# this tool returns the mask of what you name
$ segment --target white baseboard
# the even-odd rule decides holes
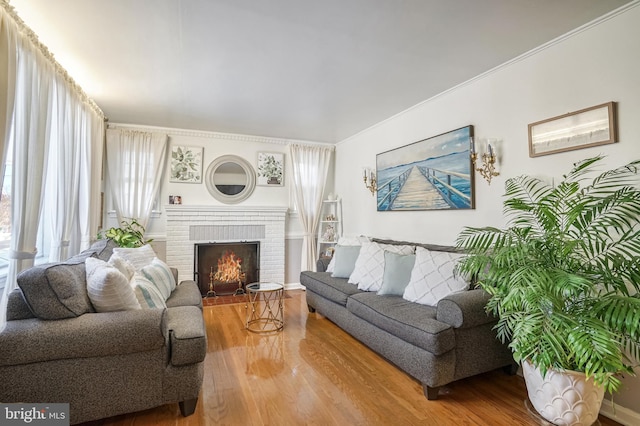
[[[640,425],[640,414],[634,411],[611,402],[611,400],[605,397],[600,410],[600,414],[606,417],[616,421],[623,425],[628,426]]]
[[[304,286],[299,283],[289,283],[285,284],[285,291],[290,290],[304,290],[305,288]]]

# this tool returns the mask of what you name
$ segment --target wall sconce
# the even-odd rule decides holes
[[[497,161],[497,156],[494,147],[488,139],[486,142],[486,148],[481,155],[482,165],[477,165],[478,155],[473,138],[470,138],[470,142],[471,146],[470,151],[471,160],[474,166],[478,166],[475,169],[488,183],[490,185],[492,178],[500,174],[495,168],[495,164]]]
[[[365,187],[370,190],[371,194],[374,195],[377,190],[377,185],[376,174],[372,170],[368,168],[364,168],[363,171],[363,179]]]

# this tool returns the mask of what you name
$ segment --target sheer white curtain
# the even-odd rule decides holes
[[[13,115],[15,92],[16,60],[16,39],[17,29],[13,20],[9,17],[4,8],[0,8],[0,166],[4,166],[11,127],[10,123]],[[4,167],[0,167],[0,188],[2,188],[4,175]]]
[[[84,114],[82,114],[82,122],[79,129],[81,142],[80,163],[80,180],[78,206],[79,214],[80,251],[88,248],[95,237],[101,220],[101,208],[102,198],[101,194],[104,138],[104,117],[96,113],[85,104],[83,104]]]
[[[301,263],[301,270],[315,270],[317,257],[315,239],[319,223],[322,199],[334,147],[328,147],[292,144],[290,148],[296,204],[304,231],[303,248]]]
[[[11,235],[8,268],[4,290],[0,299],[0,331],[5,327],[7,295],[17,287],[16,276],[22,270],[33,265],[39,235],[50,228],[40,220],[44,202],[45,183],[54,182],[56,194],[48,194],[46,215],[55,215],[62,211],[75,211],[72,217],[59,220],[61,248],[70,242],[76,251],[89,243],[89,234],[97,232],[99,216],[101,166],[104,135],[104,116],[100,110],[73,81],[38,40],[36,35],[16,16],[12,8],[5,2],[0,2],[0,165],[6,164],[7,145],[12,145],[11,205]],[[66,201],[62,207],[50,202],[61,198],[68,199],[77,205],[71,209]],[[4,174],[0,173],[0,188]],[[68,224],[73,220],[78,222],[72,226]],[[68,233],[69,228],[78,230]],[[56,150],[65,150],[64,155]],[[68,180],[68,174],[75,177]],[[51,151],[55,157],[49,158]],[[69,156],[79,160],[69,160]],[[51,163],[56,168],[48,168]]]
[[[47,217],[51,234],[49,261],[60,261],[90,246],[91,233],[97,231],[97,226],[91,227],[92,208],[98,204],[91,200],[99,200],[99,188],[96,188],[92,167],[100,168],[100,164],[95,164],[92,157],[93,131],[91,127],[101,117],[94,117],[90,108],[70,90],[68,81],[58,75],[55,82],[55,107],[51,114],[53,119],[50,150],[48,157],[48,169],[45,200],[48,212]],[[102,138],[97,138],[95,145],[101,145]]]
[[[135,218],[142,226],[146,227],[159,189],[163,173],[166,156],[168,135],[163,134],[121,129],[107,129],[106,146],[107,166],[114,207],[119,223],[125,218]]]
[[[27,40],[21,40],[17,58],[16,91],[12,128],[13,160],[11,218],[12,223],[8,273],[7,273],[3,303],[6,303],[6,295],[16,287],[16,277],[19,272],[33,265],[35,256],[37,252],[36,245],[43,187],[43,178],[46,174],[44,158],[47,151],[50,114],[53,88],[52,81],[53,69],[38,50]],[[4,322],[6,313],[6,304],[2,309],[2,321]]]

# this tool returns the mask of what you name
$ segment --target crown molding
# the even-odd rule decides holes
[[[325,146],[333,146],[333,144],[302,140],[269,137],[263,136],[241,134],[207,131],[183,129],[154,126],[119,123],[113,123],[109,122],[107,128],[110,129],[126,129],[166,133],[170,136],[183,136],[213,139],[228,141],[253,142],[269,144],[284,145],[298,144],[302,145]]]
[[[581,26],[524,53],[493,68],[441,92],[371,126],[362,130],[351,136],[337,142],[335,145],[339,146],[367,133],[380,126],[435,100],[485,78],[499,71],[524,60],[577,35],[585,31],[595,27],[628,11],[636,7],[640,6],[640,0],[634,0]]]

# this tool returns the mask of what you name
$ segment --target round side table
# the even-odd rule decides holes
[[[248,295],[246,325],[246,329],[255,333],[269,333],[281,331],[284,326],[283,304],[284,294],[284,288],[283,284],[271,282],[259,282],[246,285],[246,289]]]

